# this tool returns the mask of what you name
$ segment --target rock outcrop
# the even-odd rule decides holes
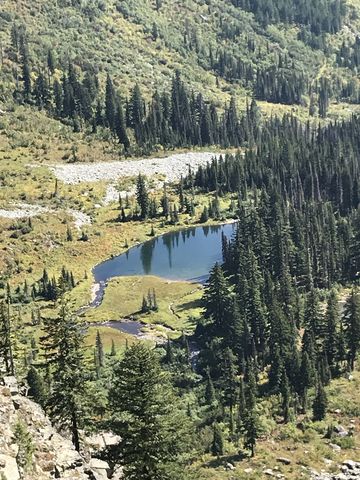
[[[339,467],[340,472],[336,474],[332,473],[333,474],[329,473],[312,471],[311,476],[311,480],[360,480],[360,463],[352,460],[345,460]]]
[[[75,450],[70,440],[59,434],[52,426],[41,407],[26,397],[18,393],[15,379],[5,378],[0,387],[0,480],[47,480],[55,478],[77,480],[103,480],[111,478],[109,466],[106,462],[89,457],[87,461]],[[21,424],[23,438],[15,433]]]

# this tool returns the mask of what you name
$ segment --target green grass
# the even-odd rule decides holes
[[[358,391],[359,393],[360,371],[355,371],[351,382],[345,378],[336,379],[326,388],[329,401],[329,411],[324,421],[311,423],[311,410],[306,417],[301,419],[306,427],[304,432],[294,424],[281,424],[269,425],[263,437],[258,441],[256,455],[254,459],[239,457],[237,448],[231,447],[219,461],[210,455],[205,455],[197,461],[194,467],[197,479],[226,480],[234,479],[238,480],[263,479],[270,478],[263,473],[265,469],[271,469],[276,473],[281,473],[289,480],[297,480],[310,477],[309,469],[322,470],[331,473],[338,473],[338,466],[347,459],[357,460],[360,441],[360,425],[359,414],[356,410],[359,406]],[[340,424],[346,428],[353,427],[354,435],[343,439],[334,436],[330,441],[325,436],[328,426]],[[334,451],[328,444],[332,442],[342,444],[342,450],[338,452]],[[285,457],[291,459],[291,465],[285,466],[276,460],[280,457]],[[229,461],[235,465],[235,471],[227,472],[223,469],[225,465]],[[334,462],[330,465],[325,463],[325,458]],[[266,405],[270,400],[262,399],[261,403]],[[342,409],[339,414],[333,411],[338,408]],[[252,469],[250,473],[245,473],[244,469]]]
[[[90,322],[96,321],[101,322],[135,316],[146,323],[157,324],[162,324],[174,330],[193,330],[197,319],[201,313],[200,301],[202,294],[201,286],[187,282],[179,282],[169,281],[153,276],[145,276],[141,277],[121,277],[110,281],[105,291],[104,299],[101,305],[96,309],[89,310],[86,314],[86,320]],[[141,314],[142,298],[147,296],[149,290],[155,289],[159,311],[145,314]]]
[[[95,345],[95,341],[98,330],[99,331],[103,345],[105,353],[110,353],[112,346],[112,341],[114,342],[116,353],[120,355],[124,352],[126,347],[134,343],[137,340],[132,336],[109,327],[100,326],[96,327],[89,327],[87,337],[86,335],[85,345],[88,349],[89,357],[92,353]]]
[[[55,176],[45,167],[29,168],[30,158],[21,156],[12,157],[12,149],[9,155],[0,156],[0,165],[4,178],[0,194],[0,208],[14,208],[14,204],[22,202],[40,205],[51,211],[32,218],[32,230],[13,239],[11,228],[18,220],[0,218],[0,269],[8,279],[13,290],[26,280],[30,286],[41,277],[44,267],[48,272],[50,277],[58,277],[62,266],[72,271],[77,285],[69,295],[74,312],[91,300],[92,267],[114,255],[124,253],[126,249],[149,239],[152,225],[157,236],[176,229],[197,224],[204,205],[208,204],[211,195],[196,195],[196,214],[194,218],[182,214],[178,225],[164,225],[161,218],[153,221],[118,223],[119,208],[117,204],[102,205],[101,201],[107,189],[104,182],[74,185],[58,184],[58,195],[54,198]],[[189,317],[198,317],[199,309],[196,303],[200,296],[200,291],[190,295],[195,286],[181,285],[179,292],[175,286],[159,287],[159,313],[149,315],[144,318],[145,322],[158,324],[163,323],[176,330],[190,329],[194,327]],[[91,320],[108,320],[135,313],[141,307],[142,293],[127,310],[117,310],[105,308],[89,313]],[[79,241],[80,232],[75,229],[72,216],[65,212],[70,208],[81,211],[91,216],[92,225],[84,227],[90,240],[86,242]],[[42,301],[21,306],[23,323],[30,323],[31,311],[40,307],[43,315],[47,315],[47,306]],[[230,196],[221,199],[221,206],[225,213],[229,209]],[[178,202],[177,193],[169,188],[168,192],[171,200]],[[68,226],[72,229],[73,238],[70,242],[66,240]],[[155,195],[159,204],[162,193],[158,191]],[[169,304],[173,305],[174,314],[169,311]],[[153,286],[144,287],[144,293]],[[0,290],[0,297],[5,292]],[[166,296],[161,296],[166,289]]]

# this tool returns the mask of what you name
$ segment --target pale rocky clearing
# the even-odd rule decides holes
[[[28,218],[36,216],[50,211],[44,207],[36,205],[27,204],[23,203],[19,203],[12,206],[15,208],[0,209],[0,217],[11,219],[15,219]]]
[[[12,219],[16,220],[34,217],[40,215],[48,213],[59,213],[59,211],[50,209],[39,205],[28,204],[24,203],[19,203],[11,205],[7,208],[0,209],[0,217],[5,218]],[[91,224],[91,220],[90,216],[80,211],[72,209],[68,209],[64,211],[69,215],[73,217],[75,227],[79,230],[81,230],[83,226]]]
[[[190,170],[196,171],[199,166],[205,166],[217,155],[210,152],[200,152],[176,154],[163,158],[153,158],[112,162],[71,164],[59,165],[48,165],[49,169],[54,173],[57,179],[68,185],[104,181],[108,183],[106,193],[103,199],[103,204],[107,205],[118,200],[119,196],[135,195],[135,185],[130,186],[126,191],[118,191],[117,182],[122,179],[137,177],[140,173],[153,181],[154,189],[162,188],[164,182],[171,183],[179,181],[182,176],[186,176]],[[28,218],[55,211],[42,206],[22,203],[0,209],[0,217],[12,219]],[[68,215],[73,216],[76,228],[80,230],[84,226],[92,224],[90,217],[81,211],[67,210]],[[35,168],[39,165],[31,165]]]
[[[108,204],[117,201],[120,195],[123,197],[127,195],[132,196],[135,194],[135,185],[131,186],[127,190],[121,191],[116,188],[116,182],[122,179],[137,177],[140,173],[150,179],[155,180],[154,190],[162,188],[164,182],[171,183],[179,181],[182,176],[186,176],[190,169],[194,171],[200,166],[204,166],[211,161],[215,154],[210,152],[202,152],[200,153],[190,153],[176,154],[163,158],[153,158],[113,162],[91,163],[72,164],[48,166],[54,173],[57,179],[66,184],[76,184],[86,182],[94,182],[103,181],[108,182],[106,193],[103,199],[103,204]],[[160,181],[158,177],[162,177]]]
[[[93,182],[102,181],[113,182],[122,178],[131,177],[135,177],[140,173],[148,177],[152,177],[158,175],[164,176],[167,182],[171,183],[176,181],[187,174],[190,168],[194,170],[201,165],[204,166],[216,155],[214,153],[206,152],[200,153],[191,153],[175,154],[165,158],[153,158],[137,160],[131,160],[115,162],[89,163],[58,165],[49,166],[59,180],[67,184],[76,184],[84,182]]]

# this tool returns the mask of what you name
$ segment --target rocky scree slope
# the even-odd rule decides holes
[[[70,440],[59,434],[53,427],[40,406],[24,396],[19,394],[16,384],[16,380],[12,377],[6,377],[0,386],[0,480],[46,480],[56,478],[72,480],[104,480],[110,478],[117,480],[121,477],[121,472],[111,476],[109,465],[104,461],[91,457],[89,453],[82,457],[74,448]],[[21,430],[22,434],[17,433]]]

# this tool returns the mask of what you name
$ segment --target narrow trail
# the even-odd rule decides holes
[[[179,303],[182,300],[198,291],[203,290],[203,286],[200,286],[182,296],[175,302],[170,303],[168,307],[170,312],[178,319],[181,319],[181,317],[176,311],[174,307],[175,303]]]

